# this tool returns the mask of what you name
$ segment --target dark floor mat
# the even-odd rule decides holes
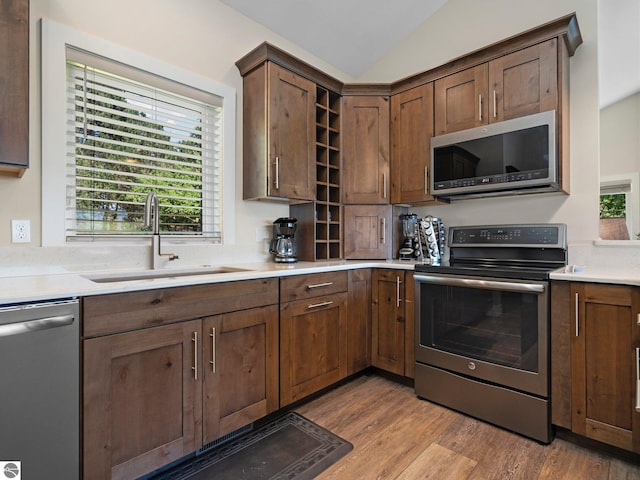
[[[289,479],[304,480],[312,479],[354,448],[351,444],[294,412],[290,413],[260,428],[190,460],[152,478],[156,480],[279,480]]]

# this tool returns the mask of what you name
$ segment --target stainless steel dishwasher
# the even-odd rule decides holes
[[[29,480],[62,479],[78,479],[80,474],[79,444],[80,440],[79,375],[79,301],[75,299],[62,299],[43,302],[6,305],[0,305],[0,467],[0,477]]]

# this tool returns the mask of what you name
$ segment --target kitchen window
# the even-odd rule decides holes
[[[43,174],[43,246],[62,245],[69,242],[134,240],[151,233],[142,220],[147,193],[155,191],[160,203],[160,234],[177,237],[181,242],[232,243],[233,226],[231,220],[233,210],[235,157],[235,90],[202,77],[45,19],[42,24]]]

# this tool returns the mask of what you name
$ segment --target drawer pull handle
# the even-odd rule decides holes
[[[309,285],[308,284],[307,289],[310,290],[317,288],[327,287],[333,285],[333,282],[326,282],[322,283]]]
[[[330,305],[334,303],[333,301],[327,301],[323,302],[320,302],[322,303],[308,305],[307,309],[311,309],[323,307]]]
[[[198,378],[198,366],[197,362],[198,340],[198,334],[197,332],[193,332],[192,341],[194,343],[193,352],[193,364],[192,369],[194,372],[194,379],[197,380]]]
[[[636,348],[636,362],[635,360],[636,366],[636,404],[635,408],[636,412],[640,412],[640,348]]]
[[[578,337],[579,335],[579,293],[576,293],[575,296],[575,336]]]
[[[211,366],[211,369],[212,373],[216,373],[216,361],[215,363],[216,355],[216,330],[215,328],[211,328],[211,334],[210,332],[211,342],[211,359],[209,362]]]

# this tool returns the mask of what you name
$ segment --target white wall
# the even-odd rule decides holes
[[[601,176],[626,174],[632,172],[636,173],[640,171],[640,93],[637,93],[604,108],[600,112],[600,138]]]
[[[449,0],[439,11],[362,76],[358,81],[393,81],[445,63],[452,59],[576,11],[583,42],[570,61],[571,196],[534,195],[463,201],[440,207],[427,207],[415,209],[418,214],[428,213],[442,218],[446,225],[460,225],[527,222],[559,222],[568,224],[569,242],[591,241],[598,237],[598,96],[596,35],[597,31],[597,0],[540,0],[535,2],[519,0]]]
[[[21,179],[0,177],[0,267],[39,263],[50,265],[81,265],[91,263],[107,266],[143,266],[147,260],[146,247],[120,249],[112,247],[72,247],[51,249],[41,248],[41,183],[48,180],[41,177],[41,149],[48,147],[41,145],[40,44],[39,20],[44,17],[137,51],[162,61],[207,77],[237,89],[237,126],[236,208],[224,214],[235,216],[235,246],[185,249],[180,255],[188,263],[218,263],[238,259],[263,259],[265,252],[265,242],[256,242],[256,227],[270,226],[274,219],[288,214],[288,206],[281,204],[242,201],[242,111],[242,80],[234,62],[264,41],[268,41],[343,81],[354,81],[349,76],[216,0],[113,0],[107,1],[65,0],[30,0],[30,168]],[[11,244],[10,219],[30,219],[32,228],[32,241],[31,245]]]
[[[30,168],[21,179],[0,178],[0,267],[34,263],[81,266],[93,262],[102,266],[143,265],[146,261],[146,250],[103,248],[40,248],[40,195],[41,165],[40,114],[39,18],[46,17],[234,87],[238,92],[236,198],[235,214],[235,247],[189,249],[185,258],[195,263],[217,263],[244,258],[264,258],[264,242],[256,242],[256,226],[268,226],[275,218],[288,214],[287,205],[241,201],[242,80],[233,63],[265,39],[345,82],[389,82],[444,63],[451,59],[572,12],[576,11],[584,41],[571,61],[571,196],[488,199],[420,210],[440,216],[449,224],[555,221],[568,223],[570,241],[589,241],[597,237],[598,139],[596,44],[596,0],[540,0],[536,2],[505,0],[450,0],[439,12],[359,79],[352,78],[216,0],[111,0],[107,2],[80,0],[31,0],[30,44]],[[31,219],[33,243],[28,246],[10,244],[10,222],[12,218]]]

